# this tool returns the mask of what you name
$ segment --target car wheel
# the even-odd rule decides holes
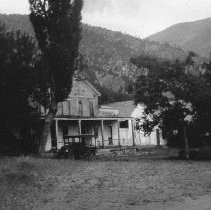
[[[94,156],[94,153],[91,151],[87,151],[86,155],[88,160],[92,160]]]
[[[67,157],[68,155],[68,159],[75,159],[74,154],[75,153],[71,150],[69,151]]]

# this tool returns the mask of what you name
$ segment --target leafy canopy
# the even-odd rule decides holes
[[[0,24],[0,67],[0,99],[0,145],[1,151],[6,152],[3,146],[9,147],[9,142],[13,137],[12,135],[15,127],[21,129],[28,127],[36,118],[36,112],[30,104],[29,98],[33,93],[36,83],[35,85],[36,72],[34,68],[35,58],[35,44],[29,36],[25,34],[23,34],[19,31],[8,33],[5,31],[4,26]],[[14,140],[11,144],[15,145]]]
[[[29,109],[29,97],[33,92],[35,85],[34,76],[35,78],[36,72],[34,71],[35,55],[34,57],[35,49],[35,44],[29,36],[25,34],[23,34],[19,31],[10,33],[6,33],[3,26],[0,26],[0,46],[1,44],[0,53],[0,96],[1,100],[0,107],[1,116],[5,116],[0,120],[10,121],[14,120],[14,123],[16,123],[15,119],[16,120],[26,119],[29,113],[27,110]]]
[[[40,85],[39,90],[41,98],[49,98],[49,89],[54,92],[54,96],[57,103],[58,102],[64,100],[69,93],[71,88],[72,81],[72,77],[75,69],[75,62],[78,55],[78,51],[79,43],[81,39],[81,22],[81,11],[83,4],[83,0],[29,0],[30,6],[30,19],[34,28],[35,33],[38,43],[39,48],[41,53],[39,63],[38,61],[37,66],[40,72]]]
[[[192,51],[187,57],[185,61],[180,61],[170,62],[143,55],[137,58],[131,59],[131,62],[141,69],[141,74],[138,78],[135,85],[135,99],[136,103],[142,103],[146,106],[144,113],[144,123],[139,127],[147,133],[151,132],[155,125],[159,125],[163,132],[164,137],[168,138],[175,133],[182,132],[183,127],[187,126],[191,129],[195,129],[198,133],[198,135],[204,135],[208,132],[211,132],[210,127],[211,120],[210,116],[211,112],[211,89],[209,76],[210,74],[210,69],[207,64],[205,73],[203,68],[196,65],[194,58],[195,55]]]

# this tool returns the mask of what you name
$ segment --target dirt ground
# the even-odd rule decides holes
[[[102,155],[92,161],[80,160],[75,161],[71,160],[44,159],[27,157],[17,158],[0,158],[0,209],[64,209],[97,209],[101,210],[114,209],[194,209],[211,209],[211,161],[186,161],[160,158],[150,158],[150,153],[143,153],[146,155],[135,156],[131,155],[129,159],[127,154],[118,159],[118,155],[114,157]]]

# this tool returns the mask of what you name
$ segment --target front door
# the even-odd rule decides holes
[[[56,131],[56,125],[54,120],[53,123],[52,123],[50,128],[51,134],[50,132],[51,136],[51,140],[52,148],[57,148],[57,144]]]
[[[112,126],[109,126],[109,135],[108,139],[109,141],[109,145],[113,145],[113,133]]]

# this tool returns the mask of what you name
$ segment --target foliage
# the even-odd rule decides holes
[[[42,67],[42,72],[45,76],[45,80],[44,84],[46,84],[45,89],[40,91],[47,93],[49,89],[54,92],[56,102],[62,101],[69,94],[72,84],[72,78],[75,68],[75,61],[78,56],[78,49],[81,38],[80,34],[81,30],[81,14],[80,14],[83,4],[82,0],[69,1],[71,0],[60,1],[52,0],[47,1],[41,0],[29,0],[31,10],[30,19],[32,23],[38,43],[39,48],[41,52],[41,59],[39,65],[37,66]],[[53,87],[52,81],[54,79],[55,87]],[[48,94],[45,96],[48,97]]]
[[[39,149],[39,153],[44,153],[51,126],[57,111],[57,104],[65,99],[71,91],[73,74],[76,68],[77,60],[79,53],[78,51],[81,38],[81,12],[83,5],[83,0],[29,0],[30,8],[30,19],[34,29],[40,52],[40,58],[37,64],[37,69],[38,67],[42,79],[37,89],[36,98],[45,106],[49,109],[45,120]]]
[[[35,115],[33,108],[29,104],[29,97],[33,92],[35,86],[35,82],[34,78],[36,74],[33,67],[34,66],[35,44],[33,40],[27,35],[23,34],[19,31],[8,33],[5,32],[4,26],[0,25],[0,90],[0,99],[1,97],[0,106],[0,144],[1,152],[6,152],[7,149],[10,150],[13,144],[14,149],[17,149],[16,141],[11,141],[16,139],[15,138],[12,133],[13,129],[18,127],[23,130],[27,127],[36,119],[34,113]]]
[[[133,85],[134,82],[139,73],[136,67],[129,62],[130,57],[136,56],[144,52],[149,54],[166,58],[172,60],[177,59],[175,58],[181,59],[185,53],[180,49],[174,48],[170,46],[161,45],[157,43],[139,39],[119,32],[110,31],[102,28],[85,25],[83,27],[83,38],[81,44],[81,51],[88,62],[89,70],[87,73],[89,77],[92,76],[90,81],[93,82],[96,87],[100,86],[103,94],[102,93],[104,103],[109,102],[117,101],[123,96],[129,100],[131,99],[131,95],[128,91],[128,88]],[[108,86],[109,88],[109,92],[107,92]]]
[[[168,139],[170,145],[172,144],[171,140],[175,141],[174,145],[182,145],[183,127],[188,126],[188,136],[190,139],[190,145],[195,146],[200,145],[199,138],[207,133],[211,133],[210,126],[211,120],[210,116],[211,112],[211,96],[210,81],[208,77],[210,71],[208,67],[205,74],[202,68],[197,68],[197,71],[191,72],[194,68],[194,53],[190,52],[185,61],[168,62],[158,59],[145,56],[141,56],[137,58],[131,59],[131,62],[139,67],[142,71],[142,75],[137,80],[135,87],[136,92],[135,97],[136,103],[142,103],[146,105],[144,119],[144,123],[141,127],[146,133],[150,133],[155,125],[159,125],[163,132],[164,137]]]

